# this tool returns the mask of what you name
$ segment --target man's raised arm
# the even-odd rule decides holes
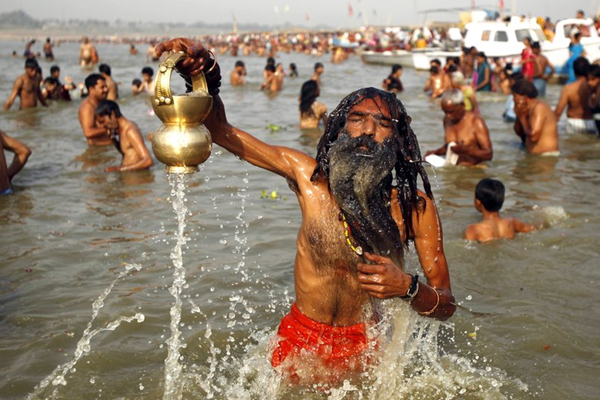
[[[188,57],[178,63],[177,68],[181,74],[194,76],[204,71],[210,93],[213,97],[213,108],[205,123],[211,134],[213,141],[239,157],[259,167],[276,173],[284,177],[297,180],[297,173],[310,176],[316,164],[314,159],[306,154],[290,148],[270,145],[231,125],[227,120],[223,103],[218,94],[221,83],[220,69],[215,60],[211,59],[210,54],[200,43],[186,38],[177,38],[159,44],[156,48],[156,52],[159,57],[164,53],[180,51],[185,53]]]

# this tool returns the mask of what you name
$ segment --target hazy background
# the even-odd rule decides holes
[[[204,1],[200,0],[172,0],[167,2],[156,0],[134,1],[106,0],[95,3],[78,0],[1,0],[0,5],[0,13],[22,10],[36,19],[92,19],[112,21],[119,19],[127,21],[195,23],[199,21],[213,23],[223,23],[232,22],[234,17],[240,24],[255,23],[269,25],[280,25],[287,22],[294,25],[309,27],[319,25],[335,27],[356,27],[367,24],[374,25],[392,25],[419,24],[427,20],[448,21],[458,20],[458,9],[445,12],[424,13],[425,10],[438,9],[469,8],[473,3],[479,8],[498,9],[501,0],[350,0],[302,0],[298,1],[284,0],[254,0],[250,2],[235,0]],[[517,14],[550,17],[554,20],[574,16],[577,9],[582,9],[590,17],[597,13],[600,0],[573,0],[569,1],[539,0],[504,0],[504,8],[507,13],[513,6]]]

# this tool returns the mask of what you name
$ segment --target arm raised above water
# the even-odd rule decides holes
[[[157,55],[172,51],[183,51],[188,57],[177,64],[178,71],[184,75],[196,76],[201,72],[205,74],[210,93],[213,97],[213,109],[205,122],[206,127],[210,130],[213,141],[239,157],[258,167],[274,172],[282,176],[296,181],[299,175],[310,176],[316,164],[315,159],[306,154],[290,148],[270,145],[229,124],[226,117],[223,103],[218,95],[221,77],[219,67],[215,60],[211,59],[210,54],[200,43],[186,38],[177,38],[159,44],[156,48]]]
[[[315,159],[305,153],[287,147],[270,145],[256,138],[250,134],[229,124],[226,117],[224,107],[219,95],[214,96],[213,109],[205,123],[211,134],[213,141],[242,159],[256,166],[278,174],[286,178],[290,178],[297,182],[299,174],[310,177],[316,165]]]

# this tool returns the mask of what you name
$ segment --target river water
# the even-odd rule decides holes
[[[282,386],[268,364],[268,345],[281,317],[287,313],[293,299],[293,261],[300,216],[295,197],[280,177],[244,163],[217,146],[202,171],[191,178],[186,193],[186,241],[182,251],[186,271],[180,324],[181,383],[184,399],[318,398],[453,399],[598,399],[600,356],[599,259],[597,241],[600,223],[596,205],[600,194],[600,143],[596,137],[561,134],[559,159],[530,157],[521,150],[510,126],[501,120],[504,96],[489,95],[480,97],[482,113],[490,129],[495,159],[485,168],[437,170],[429,173],[444,229],[444,243],[455,297],[461,307],[447,323],[426,321],[392,300],[387,306],[394,333],[382,364],[362,383],[351,382],[331,390]],[[105,174],[103,168],[121,161],[115,149],[88,149],[77,121],[78,100],[35,110],[0,112],[0,129],[26,143],[34,153],[14,182],[16,194],[0,198],[0,399],[162,399],[171,318],[173,273],[170,255],[176,243],[177,220],[171,205],[171,186],[160,164],[145,172]],[[297,97],[303,80],[308,78],[316,61],[325,63],[321,100],[331,111],[345,94],[364,86],[378,86],[390,68],[364,65],[354,56],[342,65],[332,65],[327,57],[280,54],[277,61],[297,63],[301,78],[286,80],[281,93],[273,98],[259,91],[265,58],[247,57],[248,85],[233,89],[224,78],[222,93],[230,122],[269,143],[297,148],[314,155],[319,133],[298,129]],[[484,177],[500,178],[508,189],[502,213],[547,226],[542,230],[484,246],[462,240],[464,228],[480,218],[472,203],[475,184]],[[111,65],[114,79],[121,83],[121,111],[139,125],[145,135],[160,125],[146,98],[130,96],[129,85],[145,65],[144,55],[130,56],[126,45],[98,45],[100,58]],[[423,151],[442,145],[442,111],[421,92],[427,75],[406,69],[402,79],[407,90],[400,96],[410,114]],[[22,51],[24,42],[0,41],[0,99],[4,102],[17,75],[23,72],[23,60],[8,57],[12,50]],[[63,74],[82,82],[87,73],[77,67],[78,44],[64,44],[54,50]],[[225,55],[219,59],[225,75],[232,69],[235,59]],[[550,86],[546,101],[555,106],[561,87]],[[417,271],[414,254],[406,269]],[[45,76],[51,64],[41,61]]]

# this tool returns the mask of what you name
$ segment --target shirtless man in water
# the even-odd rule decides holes
[[[278,338],[271,361],[280,373],[309,382],[320,378],[311,372],[321,366],[334,377],[340,379],[346,373],[363,369],[368,351],[374,347],[365,330],[376,318],[372,308],[372,299],[403,297],[417,313],[443,321],[453,315],[455,308],[443,245],[440,222],[427,176],[422,164],[417,139],[409,124],[410,120],[404,107],[394,94],[371,88],[358,90],[345,97],[333,112],[318,146],[316,159],[295,149],[268,144],[229,124],[218,91],[220,75],[218,66],[201,43],[180,37],[157,45],[157,52],[184,51],[189,57],[178,64],[179,70],[186,74],[197,74],[204,69],[214,102],[213,110],[205,122],[214,142],[247,162],[282,176],[296,194],[302,213],[302,222],[298,234],[294,270],[296,299],[291,311],[280,324]],[[409,241],[413,241],[426,279],[421,280],[403,271]],[[424,192],[417,189],[418,175],[423,182]],[[308,369],[299,368],[311,358]]]
[[[7,195],[13,192],[11,184],[12,180],[17,173],[23,168],[31,154],[31,150],[21,142],[9,136],[4,132],[0,130],[0,195]],[[14,157],[10,165],[7,164],[5,156],[5,151],[14,153]]]
[[[439,60],[435,59],[430,64],[430,75],[423,90],[426,92],[432,91],[430,97],[433,100],[439,97],[441,97],[445,90],[450,86],[448,83],[449,79],[441,67]]]
[[[516,120],[514,127],[515,132],[521,139],[530,154],[553,156],[559,156],[557,119],[555,115],[547,104],[537,99],[537,90],[533,84],[525,79],[521,79],[514,84],[511,89],[514,96]]]
[[[100,74],[102,75],[106,82],[108,89],[107,100],[115,100],[119,98],[118,85],[112,78],[111,67],[107,64],[100,64],[99,69]]]
[[[98,125],[107,129],[111,138],[117,149],[124,156],[120,166],[111,166],[105,168],[105,172],[119,172],[140,170],[149,168],[153,165],[153,161],[148,150],[145,145],[142,135],[137,125],[123,116],[120,111],[118,104],[110,100],[102,100],[95,109]]]
[[[230,77],[230,84],[233,86],[243,86],[245,83],[246,70],[244,62],[240,60],[238,60],[235,64],[234,70],[231,72]]]
[[[106,100],[108,93],[108,87],[103,76],[99,74],[90,74],[85,80],[85,85],[89,93],[88,97],[83,100],[79,109],[79,121],[89,146],[102,146],[109,145],[113,143],[106,128],[98,125],[95,116],[95,109],[102,100]]]
[[[587,79],[590,66],[589,62],[585,57],[580,57],[573,62],[573,67],[576,78],[574,82],[568,84],[563,87],[559,101],[555,109],[556,120],[559,120],[565,108],[567,109],[567,133],[597,133],[590,105],[590,99],[592,95],[592,90],[588,84]]]
[[[20,109],[33,108],[37,107],[38,99],[43,106],[47,106],[46,102],[42,95],[40,87],[41,81],[38,75],[38,70],[39,66],[36,60],[32,59],[27,59],[25,62],[25,73],[17,78],[14,83],[12,91],[8,99],[4,105],[4,110],[9,110],[14,102],[17,96],[20,98]]]
[[[449,144],[454,143],[451,150],[458,155],[457,165],[472,166],[492,159],[493,155],[492,143],[489,135],[489,131],[483,119],[472,111],[465,111],[464,97],[463,93],[457,89],[452,89],[445,92],[442,101],[441,105],[445,115],[443,122],[445,133],[445,144],[437,150],[429,151],[425,154],[425,158],[431,154],[442,155],[446,155]]]
[[[83,68],[91,69],[97,63],[99,59],[96,48],[93,44],[89,42],[89,38],[87,36],[83,36],[82,41],[80,48],[79,64]]]

